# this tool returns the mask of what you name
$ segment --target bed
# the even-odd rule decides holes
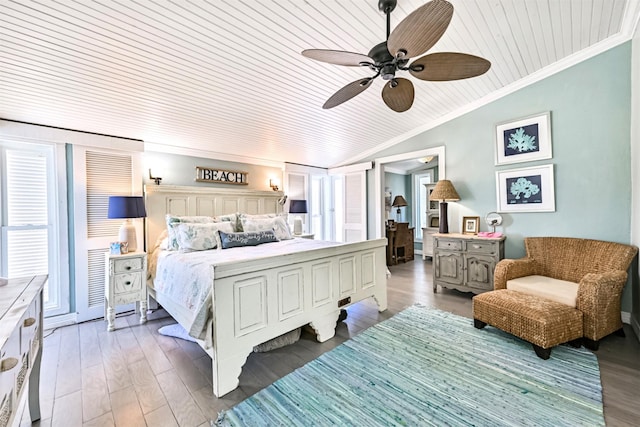
[[[191,274],[206,282],[199,298],[206,305],[198,313],[185,309],[185,304],[161,282],[171,282],[166,275],[148,281],[149,295],[193,336],[212,359],[213,392],[218,398],[237,388],[242,367],[255,346],[307,324],[315,331],[318,341],[322,342],[332,338],[341,308],[370,297],[374,298],[380,311],[384,311],[387,305],[386,274],[386,238],[350,243],[325,242],[296,238],[253,247],[203,251],[195,254],[169,254],[156,251],[149,256],[158,257],[148,264],[161,266],[168,261],[180,266],[195,259]],[[166,214],[185,216],[201,215],[214,217],[239,212],[255,215],[281,212],[281,192],[174,186],[146,186],[145,193],[147,214],[146,225],[146,248],[150,253],[166,225]]]

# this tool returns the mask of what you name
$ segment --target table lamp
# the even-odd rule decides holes
[[[289,213],[300,214],[305,214],[308,212],[307,207],[307,200],[296,200],[292,199],[290,202]],[[294,217],[294,228],[293,233],[296,235],[302,235],[302,216],[298,215]]]
[[[447,201],[458,201],[461,199],[450,180],[439,180],[430,195],[430,200],[440,201],[440,207],[439,230],[440,233],[448,233]]]
[[[146,213],[143,196],[109,196],[108,219],[125,219],[119,230],[119,242],[128,242],[128,250],[134,253],[137,249],[137,245],[136,230],[131,220],[134,218],[141,218],[146,217]]]
[[[402,195],[397,195],[399,196],[395,196],[395,197],[392,204],[393,207],[397,207],[397,212],[398,222],[401,222],[401,209],[399,208],[408,206],[407,202]]]

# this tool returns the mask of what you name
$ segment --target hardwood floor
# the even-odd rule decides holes
[[[417,302],[471,318],[471,294],[439,289],[437,294],[432,293],[431,261],[424,262],[418,257],[414,261],[390,267],[391,277],[388,283],[388,310],[379,314],[373,301],[365,301],[350,307],[348,319],[337,326],[335,338],[319,344],[305,331],[298,343],[267,353],[254,353],[249,357],[240,377],[240,387],[219,400],[212,395],[210,358],[195,343],[158,335],[157,328],[175,322],[161,310],[150,315],[146,325],[139,325],[137,315],[129,315],[116,318],[116,332],[106,332],[106,323],[101,320],[57,329],[44,340],[41,387],[42,421],[36,425],[69,427],[82,426],[209,426],[209,420],[216,418],[218,411],[228,408],[343,342],[361,331]],[[640,344],[631,329],[625,324],[627,338],[611,336],[603,340],[597,354],[601,370],[606,421],[609,426],[636,426],[640,424]],[[24,409],[21,426],[30,426],[28,410]]]

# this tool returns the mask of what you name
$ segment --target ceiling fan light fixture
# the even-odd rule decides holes
[[[393,80],[395,77],[395,73],[396,69],[395,64],[388,64],[384,66],[383,67],[381,71],[381,77],[385,80]]]
[[[391,110],[401,113],[411,108],[415,94],[412,81],[396,76],[397,71],[408,71],[412,76],[421,80],[434,81],[449,81],[475,77],[485,73],[492,64],[483,58],[468,54],[445,52],[428,54],[416,59],[409,65],[409,61],[431,49],[440,39],[446,31],[453,16],[453,5],[446,0],[431,0],[412,12],[399,23],[392,32],[390,28],[390,15],[397,5],[397,0],[378,0],[378,8],[387,16],[386,40],[374,46],[367,55],[352,52],[321,49],[306,49],[301,54],[312,59],[337,65],[368,67],[375,75],[350,83],[337,91],[323,105],[324,109],[332,108],[356,96],[370,86],[372,81],[379,76],[390,83],[383,86],[382,99]]]

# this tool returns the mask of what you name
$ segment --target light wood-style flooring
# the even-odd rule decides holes
[[[219,411],[230,407],[379,321],[386,319],[417,302],[471,318],[471,295],[451,290],[432,291],[431,263],[418,257],[413,261],[390,267],[391,277],[388,283],[388,310],[379,314],[373,301],[365,301],[350,307],[348,319],[337,326],[336,337],[324,343],[317,343],[311,335],[305,332],[297,343],[271,352],[252,354],[243,369],[239,388],[218,400],[212,394],[210,358],[195,343],[158,335],[157,328],[175,322],[161,310],[150,315],[147,324],[139,325],[135,314],[116,318],[116,332],[106,332],[106,324],[101,320],[60,328],[49,334],[44,343],[41,389],[42,421],[37,425],[66,427],[85,426],[209,426],[209,420],[216,418]],[[608,426],[640,426],[640,344],[631,329],[626,325],[627,338],[611,336],[603,340],[597,354],[601,370],[606,420]],[[24,409],[20,426],[30,426],[28,410]]]

